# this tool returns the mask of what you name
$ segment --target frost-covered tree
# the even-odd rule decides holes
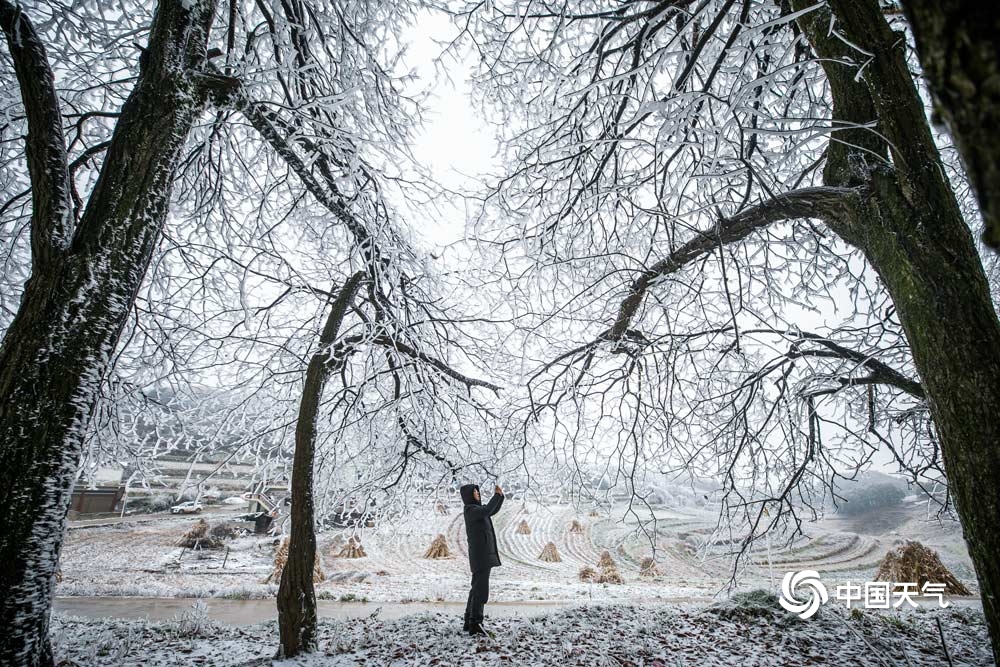
[[[65,215],[89,211],[98,196],[156,197],[154,210],[130,208],[104,226],[123,245],[135,240],[128,224],[143,224],[140,248],[94,244],[94,256],[74,255],[81,286],[41,292],[71,311],[67,330],[53,326],[83,369],[74,381],[65,367],[24,371],[34,356],[5,367],[5,382],[37,382],[39,371],[53,383],[54,398],[40,403],[6,392],[4,419],[28,419],[9,427],[31,438],[4,441],[4,460],[34,465],[39,475],[10,481],[11,512],[2,547],[17,566],[5,574],[16,594],[5,600],[5,619],[16,631],[5,636],[5,650],[26,665],[49,662],[46,633],[52,583],[69,491],[79,460],[125,459],[142,467],[145,457],[166,447],[202,451],[221,444],[233,457],[253,460],[278,475],[286,467],[299,409],[316,400],[301,429],[317,437],[295,453],[291,555],[279,598],[282,656],[311,648],[316,611],[310,576],[299,582],[295,562],[312,562],[313,500],[327,508],[348,495],[399,486],[413,475],[453,474],[471,462],[489,413],[477,394],[496,388],[472,376],[481,365],[474,339],[430,282],[427,261],[413,249],[393,203],[428,197],[405,147],[420,107],[402,93],[406,73],[397,60],[416,4],[291,2],[231,2],[219,8],[219,29],[208,32],[216,5],[200,2],[162,3],[154,14],[144,3],[123,3],[114,13],[54,4],[38,11],[35,29],[17,6],[4,16],[15,67],[26,35],[39,62],[58,74],[48,78],[47,104],[64,118],[50,117],[44,146],[63,146]],[[20,344],[53,350],[36,329],[23,334],[45,267],[35,253],[52,187],[34,177],[32,94],[36,78],[21,78],[29,135],[26,152],[14,141],[3,142],[3,258],[13,270],[4,273],[4,356]],[[184,89],[190,103],[183,133],[164,123],[157,94],[174,90],[144,85],[151,70]],[[317,336],[334,293],[328,286],[347,283],[357,291],[335,342]],[[303,398],[303,372],[317,356],[333,355],[337,390],[324,397],[313,381]],[[113,310],[98,348],[85,338],[103,298]],[[120,150],[118,133],[147,121],[158,135],[127,137],[129,151]],[[24,127],[20,100],[7,100],[9,135]],[[324,451],[318,463],[324,495],[312,493],[312,444]],[[132,252],[115,274],[98,252]],[[160,42],[161,34],[184,45],[187,63]],[[135,160],[163,149],[170,161],[148,165]],[[102,190],[106,173],[118,173],[125,186]],[[217,406],[203,403],[206,391],[227,392]],[[73,419],[54,430],[51,419],[66,412]],[[202,428],[209,413],[219,431],[207,435]],[[193,33],[182,28],[191,15],[202,22]],[[25,229],[31,229],[33,258],[26,257]],[[20,314],[13,315],[12,297],[21,296]],[[25,158],[33,176],[29,185],[23,177]],[[33,504],[30,493],[49,500]],[[33,278],[22,289],[28,266]],[[82,297],[85,288],[101,298]]]
[[[30,237],[31,269],[16,313],[6,330],[0,350],[0,482],[4,514],[0,531],[0,556],[5,564],[0,580],[5,594],[0,606],[0,621],[5,629],[0,645],[0,660],[11,665],[44,665],[52,662],[47,633],[52,590],[71,487],[98,392],[167,214],[174,178],[188,134],[210,99],[230,85],[207,68],[206,49],[215,12],[215,3],[165,0],[157,5],[130,95],[115,112],[114,131],[104,148],[103,164],[85,200],[77,194],[74,170],[65,137],[64,114],[44,39],[23,7],[7,1],[0,3],[0,21],[11,57],[4,70],[15,72],[26,124],[24,154],[30,179],[31,215],[27,231]],[[5,139],[23,126],[8,124]]]
[[[669,471],[695,467],[724,480],[723,511],[742,520],[740,536],[747,549],[765,529],[792,521],[836,475],[851,475],[881,446],[916,480],[938,481],[943,467],[976,569],[995,650],[1000,649],[1000,567],[993,555],[1000,547],[999,422],[991,416],[1000,397],[1000,330],[984,269],[957,195],[967,192],[952,148],[936,143],[912,69],[916,62],[900,11],[884,13],[877,0],[809,2],[640,1],[472,5],[456,18],[481,55],[483,98],[501,103],[511,166],[491,198],[479,233],[519,302],[524,344],[537,362],[527,372],[526,422],[574,461],[581,451],[631,481],[652,465]]]

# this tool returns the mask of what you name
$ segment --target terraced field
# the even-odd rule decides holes
[[[510,499],[493,519],[503,567],[493,574],[493,601],[529,600],[707,598],[724,589],[732,573],[731,554],[739,548],[740,534],[712,541],[717,516],[699,508],[657,508],[655,522],[641,527],[635,518],[619,512],[608,516],[557,504],[546,505]],[[272,539],[247,537],[232,544],[230,553],[185,554],[173,543],[195,519],[174,517],[131,526],[71,531],[64,554],[62,593],[135,595],[144,590],[160,595],[271,596],[275,587],[261,583],[271,570]],[[432,506],[416,508],[411,517],[356,532],[368,556],[350,560],[336,557],[350,531],[321,533],[318,546],[328,579],[317,587],[320,597],[398,601],[464,600],[468,585],[467,543],[460,505],[456,501],[441,513]],[[858,523],[834,518],[806,525],[810,535],[786,543],[776,538],[755,548],[740,575],[741,586],[771,586],[790,570],[814,569],[831,582],[872,578],[884,553],[908,536],[939,549],[946,564],[969,584],[974,584],[968,559],[955,526],[930,525],[914,510],[888,534],[874,535],[851,531]],[[578,573],[583,566],[595,567],[603,550],[610,551],[626,584],[608,586],[579,582]],[[433,561],[422,557],[437,534],[445,534],[452,557]],[[641,560],[654,554],[660,576],[650,579],[639,576]],[[556,545],[562,562],[542,562],[539,557],[548,541]],[[516,533],[522,519],[530,525],[530,535]],[[574,519],[584,527],[582,533],[569,531]]]

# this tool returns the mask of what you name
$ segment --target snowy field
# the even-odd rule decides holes
[[[947,665],[986,666],[993,664],[981,613],[965,609],[927,610],[899,614],[854,611],[824,607],[818,615],[805,621],[786,614],[770,600],[755,599],[691,608],[614,605],[577,607],[531,618],[486,619],[496,638],[471,638],[460,633],[460,619],[453,615],[420,614],[386,622],[375,616],[349,621],[321,622],[319,652],[309,658],[273,664],[315,666],[377,665],[382,666],[559,666],[667,667],[852,665],[894,667]],[[201,665],[206,667],[268,665],[276,647],[277,628],[274,622],[248,627],[220,626],[204,617],[204,602],[170,622],[91,620],[55,615],[53,622],[56,662],[64,667]]]
[[[327,579],[316,587],[321,603],[320,652],[300,665],[561,665],[652,667],[732,665],[856,665],[889,667],[948,664],[946,646],[953,665],[993,665],[978,600],[953,599],[954,606],[943,610],[929,602],[910,612],[848,610],[832,602],[807,621],[788,615],[771,600],[739,592],[735,603],[726,592],[733,541],[714,534],[716,514],[693,504],[656,510],[657,577],[640,576],[640,562],[653,552],[649,540],[618,507],[607,513],[511,500],[494,519],[503,566],[494,573],[486,620],[496,638],[471,639],[458,631],[469,578],[463,522],[459,505],[418,507],[411,517],[358,532],[367,557],[354,559],[335,557],[351,531],[322,532],[318,542]],[[227,542],[228,549],[193,552],[175,544],[199,517],[151,516],[109,526],[72,528],[62,555],[62,579],[57,592],[80,617],[56,612],[51,632],[62,667],[149,665],[269,665],[277,643],[272,599],[277,585],[264,582],[272,571],[275,538],[252,535]],[[807,537],[755,551],[739,579],[740,589],[775,589],[786,571],[816,568],[828,587],[872,579],[883,554],[904,539],[916,539],[938,551],[946,565],[972,589],[976,583],[956,524],[928,521],[922,505],[906,502],[894,509],[848,519],[837,516],[805,525]],[[579,569],[595,565],[607,549],[625,580],[621,585],[580,582]],[[453,557],[433,561],[422,556],[437,534],[445,535]],[[562,562],[542,562],[538,556],[547,542],[555,542]],[[211,512],[204,515],[211,526],[230,521],[238,512]],[[522,520],[532,529],[527,536],[516,531]],[[576,520],[583,532],[570,530]]]
[[[616,601],[643,602],[676,601],[710,601],[728,585],[734,537],[710,539],[717,520],[713,512],[694,506],[656,510],[657,577],[640,577],[641,560],[652,554],[649,538],[618,508],[601,516],[566,505],[541,505],[510,500],[494,518],[503,565],[492,578],[491,602],[561,601],[565,602]],[[276,584],[264,582],[272,571],[275,538],[254,536],[228,541],[228,549],[191,552],[175,544],[199,518],[165,516],[111,526],[71,529],[60,561],[63,578],[56,591],[59,596],[211,597],[237,599],[273,598]],[[350,533],[341,530],[319,534],[319,547],[327,580],[316,585],[319,599],[397,603],[465,600],[469,579],[464,528],[458,503],[441,508],[433,505],[416,509],[413,517],[359,533],[367,557],[355,559],[335,557]],[[883,554],[907,537],[938,550],[945,564],[973,590],[976,582],[956,524],[927,522],[922,505],[909,504],[887,513],[853,519],[832,518],[803,526],[808,536],[786,545],[776,539],[754,552],[739,579],[740,589],[764,587],[773,591],[786,571],[818,569],[827,585],[871,579]],[[622,585],[582,583],[578,575],[583,566],[595,567],[603,550],[609,551],[625,581]],[[436,534],[444,534],[454,557],[437,560],[422,557]],[[554,542],[563,561],[555,564],[538,560],[546,542]],[[239,512],[206,514],[210,526],[229,520]],[[522,520],[532,529],[528,536],[515,531]],[[579,534],[569,531],[574,519],[583,527]]]

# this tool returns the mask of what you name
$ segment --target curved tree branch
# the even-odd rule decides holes
[[[775,222],[800,218],[812,218],[830,222],[844,222],[853,218],[855,207],[863,195],[863,187],[808,187],[777,195],[773,198],[720,221],[715,229],[701,233],[698,237],[689,241],[641,273],[633,282],[629,293],[619,306],[617,318],[611,328],[601,335],[601,340],[618,341],[625,336],[651,284],[657,279],[677,272],[690,263],[712,252],[719,246],[739,241]]]
[[[797,344],[793,346],[793,350],[789,353],[789,359],[798,356],[829,357],[846,359],[856,361],[870,371],[870,375],[863,378],[840,378],[841,384],[845,386],[867,384],[885,384],[893,386],[921,400],[926,398],[924,389],[920,382],[911,379],[882,362],[870,356],[843,346],[816,334],[801,332],[800,336],[806,340],[812,341],[828,349],[825,350],[801,351]]]

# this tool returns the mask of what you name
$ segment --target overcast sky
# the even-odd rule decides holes
[[[433,92],[427,104],[428,112],[422,131],[417,135],[413,150],[419,162],[432,170],[436,178],[445,186],[455,189],[474,186],[482,174],[495,169],[497,146],[495,134],[472,104],[469,77],[474,65],[471,56],[458,62],[451,56],[439,59],[445,41],[455,34],[455,28],[440,14],[428,14],[414,26],[407,59],[420,78],[416,87],[425,90],[430,86]],[[427,227],[416,231],[427,243],[440,246],[461,239],[464,233],[465,213],[455,208],[441,218],[428,221]]]

